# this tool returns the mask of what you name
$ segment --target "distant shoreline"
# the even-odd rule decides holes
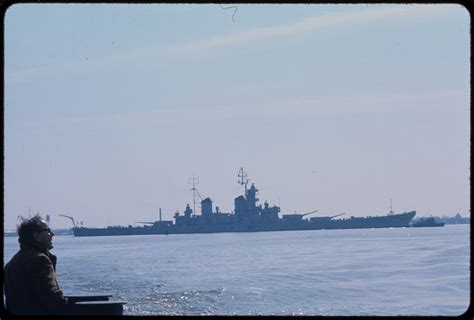
[[[73,235],[72,229],[71,228],[69,229],[53,229],[53,232],[55,236],[69,235]],[[16,237],[18,236],[17,231],[4,231],[4,237]]]

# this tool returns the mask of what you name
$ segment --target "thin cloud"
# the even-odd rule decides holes
[[[166,109],[158,108],[153,110],[141,111],[136,109],[105,115],[81,116],[63,116],[51,117],[40,122],[31,120],[14,123],[15,126],[19,126],[21,130],[28,130],[35,128],[39,130],[58,126],[75,127],[95,127],[97,123],[112,127],[120,127],[124,130],[133,130],[146,124],[150,124],[158,126],[175,121],[212,121],[217,122],[243,120],[250,117],[280,119],[299,118],[304,119],[331,116],[337,116],[360,113],[383,113],[397,110],[412,111],[422,111],[431,112],[442,108],[452,110],[462,108],[469,112],[469,90],[446,90],[444,91],[409,92],[370,94],[362,94],[343,96],[313,97],[292,98],[285,100],[271,100],[264,103],[235,103],[208,105],[210,104],[193,105],[193,107],[185,106]]]
[[[456,109],[462,108],[469,109],[469,92],[465,90],[447,90],[441,91],[387,93],[371,94],[359,94],[344,96],[313,97],[291,98],[283,101],[279,99],[256,103],[211,105],[207,104],[195,105],[191,108],[187,107],[151,111],[150,113],[143,113],[143,122],[146,118],[166,122],[178,119],[193,121],[234,121],[240,119],[253,118],[257,117],[278,119],[299,118],[303,119],[330,116],[337,116],[361,113],[382,113],[399,110],[409,111],[422,110],[428,112],[443,108]],[[134,115],[129,114],[125,120]]]
[[[84,126],[88,123],[92,125],[97,122],[108,123],[112,125],[118,125],[132,129],[139,124],[152,123],[157,126],[175,121],[209,121],[218,122],[242,120],[249,118],[282,119],[297,118],[304,119],[331,116],[346,116],[350,114],[365,113],[384,113],[392,111],[422,111],[431,112],[436,110],[449,108],[449,110],[464,108],[468,113],[469,107],[469,92],[465,90],[444,90],[446,91],[406,92],[395,93],[361,94],[342,96],[292,98],[285,100],[270,100],[265,103],[249,103],[205,104],[164,109],[159,108],[154,110],[141,111],[135,110],[99,117],[82,117],[62,118],[60,122],[72,125]],[[51,125],[58,120],[51,119]],[[30,125],[37,126],[33,121]]]
[[[437,5],[397,5],[387,7],[383,6],[371,7],[361,10],[339,13],[332,13],[314,16],[294,23],[282,26],[262,27],[250,29],[230,34],[216,36],[206,39],[163,47],[151,47],[139,49],[130,52],[98,58],[86,59],[79,61],[72,61],[61,65],[49,66],[40,66],[26,70],[5,72],[5,81],[11,83],[32,80],[50,75],[69,73],[88,72],[116,66],[135,60],[141,60],[148,57],[154,58],[181,55],[193,55],[197,53],[265,39],[288,36],[321,29],[343,26],[352,26],[358,24],[368,23],[416,14],[424,14],[438,12],[442,12]]]
[[[301,21],[283,26],[265,27],[256,28],[232,34],[221,36],[217,36],[200,41],[196,41],[183,44],[168,48],[166,51],[170,53],[187,53],[191,50],[195,51],[198,50],[213,49],[259,40],[292,35],[320,29],[364,23],[368,23],[380,20],[385,20],[394,17],[404,17],[409,14],[426,13],[430,7],[421,5],[398,5],[394,7],[389,7],[369,8],[355,11],[340,13],[333,13],[314,16]]]

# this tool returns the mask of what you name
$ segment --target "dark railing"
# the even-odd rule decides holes
[[[108,294],[101,294],[99,295],[71,295],[67,296],[71,308],[70,310],[73,315],[123,315],[123,306],[127,302],[121,301],[108,300],[113,296]]]

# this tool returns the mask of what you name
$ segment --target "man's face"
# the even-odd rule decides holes
[[[49,250],[53,248],[52,239],[54,235],[45,221],[40,222],[40,226],[37,231],[33,233],[35,240]]]

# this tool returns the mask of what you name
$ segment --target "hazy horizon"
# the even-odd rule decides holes
[[[216,4],[15,4],[5,14],[4,229],[14,229],[19,216],[38,212],[50,215],[53,228],[70,227],[72,222],[58,214],[70,215],[87,226],[127,225],[157,220],[162,207],[163,219],[171,220],[175,210],[183,211],[187,203],[193,206],[190,178],[199,177],[197,188],[203,199],[209,196],[221,212],[232,212],[235,197],[243,193],[237,174],[242,166],[259,191],[260,204],[281,205],[281,214],[319,210],[318,215],[334,215],[345,211],[348,216],[382,215],[389,212],[391,200],[394,212],[417,210],[417,216],[470,215],[470,16],[463,6],[452,4],[408,5],[236,4],[237,10]]]

